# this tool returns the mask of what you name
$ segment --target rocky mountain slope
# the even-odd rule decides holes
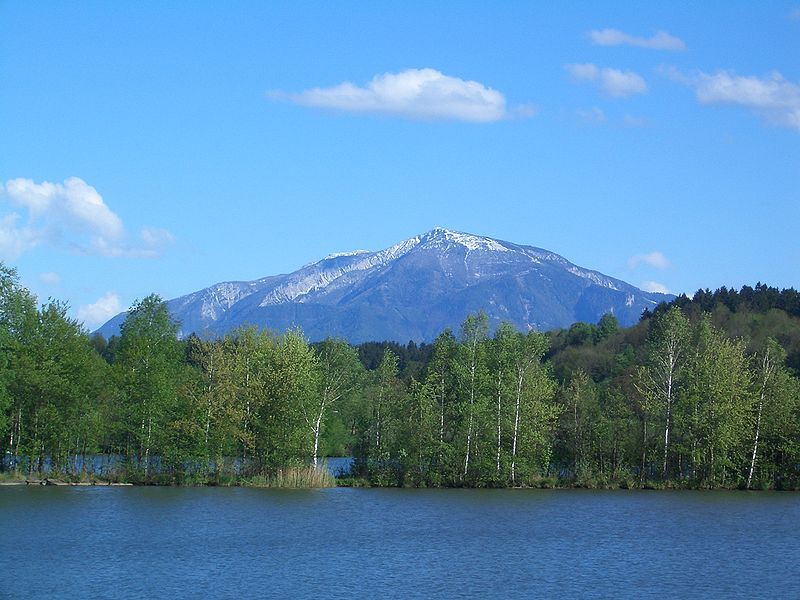
[[[447,326],[456,331],[466,315],[484,309],[494,326],[505,319],[522,330],[566,327],[576,321],[596,323],[605,312],[613,312],[623,326],[636,322],[642,311],[672,297],[662,294],[646,292],[624,282],[577,266],[551,251],[438,228],[376,252],[358,251],[334,254],[289,274],[272,276],[249,282],[224,282],[167,302],[170,312],[181,324],[180,335],[219,336],[239,326],[248,324],[280,331],[298,325],[312,341],[335,335],[356,343],[370,340],[431,341]],[[106,337],[117,333],[125,316],[123,312],[98,329]]]

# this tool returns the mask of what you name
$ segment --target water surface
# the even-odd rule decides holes
[[[800,542],[796,539],[800,515],[800,496],[789,493],[494,490],[333,489],[302,491],[225,488],[60,488],[54,487],[0,487],[0,598],[138,598],[345,597],[617,597],[796,597],[800,580]]]

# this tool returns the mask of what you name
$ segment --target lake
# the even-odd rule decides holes
[[[0,487],[0,598],[200,598],[305,597],[460,598],[595,597],[797,597],[800,580],[800,495],[787,493],[543,490],[423,490],[367,489],[280,490],[235,488],[71,487]]]

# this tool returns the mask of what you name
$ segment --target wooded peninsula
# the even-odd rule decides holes
[[[610,313],[595,325],[578,323],[565,330],[520,332],[507,323],[491,323],[484,313],[467,316],[459,331],[443,331],[432,344],[372,342],[354,346],[336,338],[310,344],[299,329],[278,333],[243,327],[219,339],[177,338],[178,328],[160,297],[152,295],[134,304],[117,337],[91,336],[56,299],[42,305],[20,284],[15,271],[0,264],[0,439],[4,440],[0,480],[48,475],[74,481],[102,480],[154,484],[317,486],[335,484],[320,461],[329,456],[353,456],[351,471],[338,480],[340,485],[432,487],[526,487],[799,489],[800,473],[800,293],[761,285],[734,290],[700,291],[646,311],[636,325],[622,329]],[[113,457],[112,467],[98,470],[96,457]]]

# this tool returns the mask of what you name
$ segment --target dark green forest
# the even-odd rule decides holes
[[[177,338],[178,328],[159,297],[152,295],[134,304],[118,337],[90,336],[56,299],[41,305],[19,282],[14,270],[0,265],[0,438],[4,443],[2,469],[7,474],[53,473],[75,479],[96,477],[97,456],[114,457],[113,468],[100,476],[139,483],[236,484],[279,477],[292,470],[315,468],[327,456],[353,456],[352,472],[339,481],[346,485],[499,487],[544,486],[799,489],[800,472],[800,293],[757,284],[754,288],[702,290],[648,310],[634,327],[621,328],[611,313],[595,324],[577,323],[565,330],[520,332],[507,323],[491,331],[485,314],[470,315],[458,331],[443,331],[432,344],[373,342],[352,346],[336,338],[310,344],[299,330],[277,333],[242,327],[221,339]]]

